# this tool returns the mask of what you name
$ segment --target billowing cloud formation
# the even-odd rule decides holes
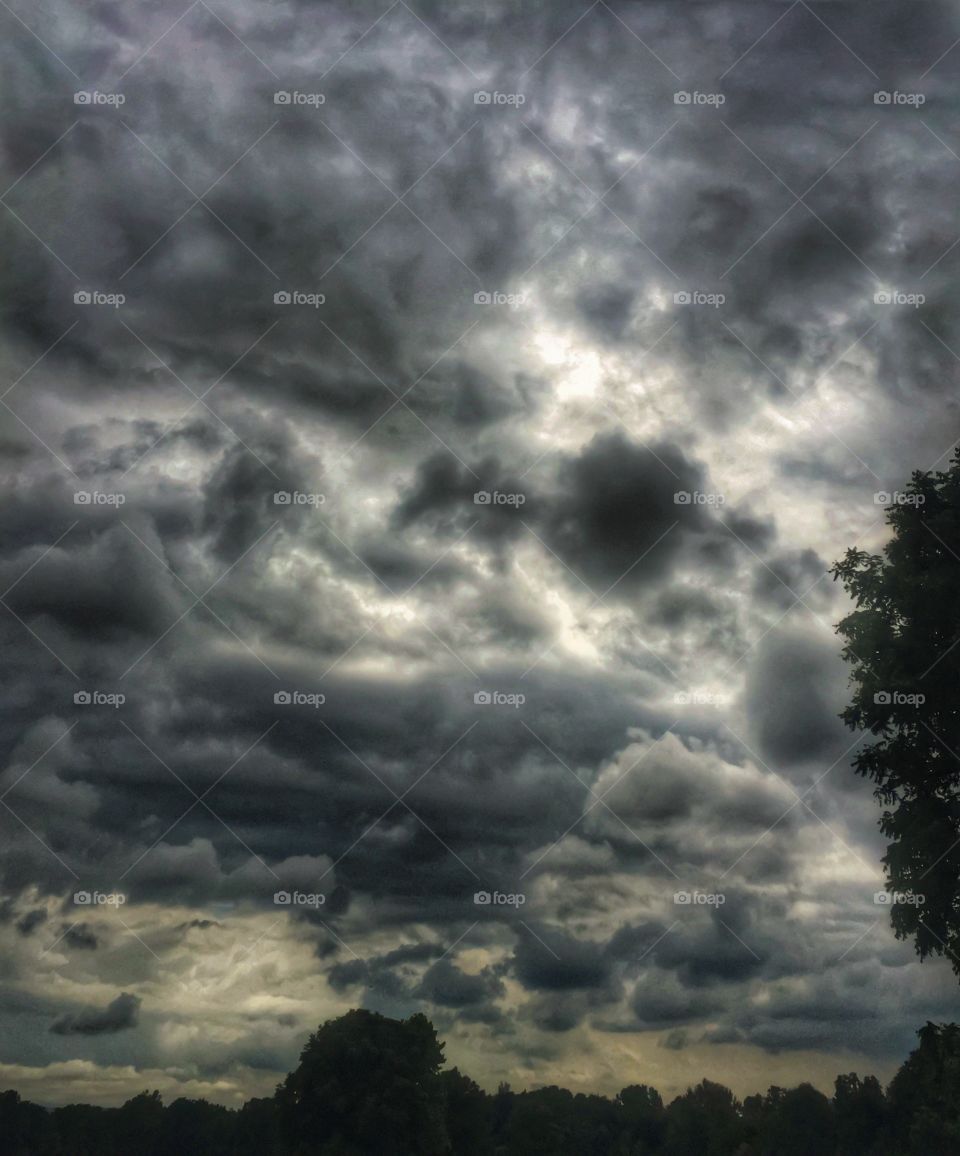
[[[2,15],[4,304],[0,582],[5,665],[0,874],[0,1065],[30,1088],[48,1071],[62,1090],[100,1071],[106,1100],[139,1091],[138,1070],[231,1102],[270,1089],[317,1021],[360,1001],[395,1015],[425,1008],[449,1037],[449,1053],[486,1081],[628,1083],[640,1053],[683,1081],[735,1047],[741,1072],[766,1071],[763,1050],[795,1055],[794,1081],[898,1059],[952,990],[947,968],[917,964],[872,900],[881,880],[873,799],[848,770],[852,738],[836,719],[846,691],[832,628],[843,608],[826,568],[852,542],[876,550],[885,534],[876,494],[943,460],[955,428],[956,161],[950,96],[960,62],[952,7],[754,3],[668,4],[302,4],[90,9],[51,2]]]
[[[136,1026],[141,1000],[130,993],[122,993],[104,1008],[86,1008],[76,1013],[69,1013],[56,1020],[49,1030],[57,1035],[97,1035],[113,1033]]]

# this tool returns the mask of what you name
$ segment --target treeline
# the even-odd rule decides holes
[[[456,1069],[443,1070],[443,1049],[430,1022],[420,1014],[402,1022],[359,1009],[326,1023],[310,1037],[297,1067],[270,1098],[253,1099],[236,1111],[200,1100],[178,1099],[165,1107],[158,1092],[144,1092],[114,1109],[75,1104],[50,1110],[22,1100],[14,1090],[0,1094],[0,1156],[286,1156],[631,1156],[923,1156],[960,1154],[960,1026],[927,1024],[919,1033],[920,1042],[885,1091],[873,1076],[839,1075],[830,1099],[807,1083],[789,1090],[776,1087],[740,1102],[727,1087],[705,1080],[666,1105],[653,1087],[631,1084],[612,1099],[550,1087],[518,1094],[505,1085],[490,1095]]]

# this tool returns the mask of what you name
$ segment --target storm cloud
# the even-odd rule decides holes
[[[141,1002],[139,998],[128,993],[122,993],[104,1008],[86,1008],[76,1013],[67,1013],[51,1025],[50,1031],[59,1035],[99,1035],[117,1032],[136,1026]]]

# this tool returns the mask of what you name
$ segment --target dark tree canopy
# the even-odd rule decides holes
[[[880,1151],[879,1143],[887,1125],[887,1105],[881,1086],[875,1077],[869,1076],[861,1080],[855,1072],[838,1076],[835,1082],[834,1107],[836,1134],[837,1156],[873,1156]]]
[[[886,510],[893,536],[879,556],[851,548],[833,570],[857,606],[836,628],[844,641],[843,656],[851,665],[852,700],[842,717],[850,728],[870,732],[874,740],[861,746],[853,761],[857,772],[873,780],[882,809],[880,828],[890,841],[884,859],[891,898],[891,920],[898,938],[913,938],[920,957],[948,953],[957,974],[960,970],[960,669],[960,453],[945,472],[915,473],[907,489]]]
[[[928,1023],[919,1031],[920,1047],[911,1053],[894,1078],[888,1091],[892,1138],[904,1152],[960,1152],[960,1026],[954,1024],[940,1025]]]
[[[311,1035],[296,1070],[289,1075],[277,1092],[287,1140],[296,1156],[319,1152],[347,1156],[376,1152],[386,1156],[405,1156],[413,1151],[430,1156],[448,1151],[439,1071],[443,1061],[443,1047],[428,1019],[419,1013],[402,1022],[360,1008],[328,1022]]]
[[[666,1110],[666,1137],[664,1151],[669,1156],[722,1156],[736,1152],[745,1136],[741,1114],[741,1105],[730,1090],[718,1084],[705,1080],[673,1101]]]
[[[492,1095],[456,1069],[440,1070],[444,1052],[431,1023],[421,1015],[398,1021],[366,1011],[354,1011],[322,1025],[305,1046],[298,1066],[270,1098],[253,1099],[236,1111],[201,1100],[177,1099],[165,1107],[158,1092],[144,1092],[115,1109],[73,1104],[50,1111],[22,1100],[15,1091],[0,1092],[0,1156],[357,1156],[719,1156],[953,1156],[960,1153],[960,1026],[927,1024],[920,1032],[920,1045],[899,1070],[886,1095],[874,1077],[838,1075],[832,1100],[807,1083],[791,1090],[775,1087],[740,1102],[729,1089],[706,1079],[665,1106],[654,1087],[631,1083],[612,1099],[551,1086],[519,1093],[504,1084]]]
[[[833,1108],[829,1099],[806,1082],[796,1088],[781,1093],[769,1107],[761,1150],[762,1156],[805,1156],[809,1153],[834,1151],[835,1129]]]

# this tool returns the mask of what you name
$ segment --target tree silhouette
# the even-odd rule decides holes
[[[837,1156],[876,1156],[880,1149],[880,1139],[886,1127],[886,1102],[880,1084],[874,1076],[867,1076],[863,1081],[854,1073],[837,1076],[833,1101],[837,1143]]]
[[[155,1147],[163,1121],[164,1109],[160,1093],[156,1090],[152,1092],[145,1091],[130,1099],[118,1110],[115,1125],[115,1133],[118,1139],[118,1147],[120,1151],[134,1151],[148,1145],[151,1149]]]
[[[54,1130],[46,1113],[39,1106],[23,1101],[16,1091],[0,1092],[0,1136],[3,1140],[3,1156],[30,1156],[34,1153],[45,1151],[44,1145],[48,1145],[52,1142]]]
[[[155,1144],[155,1156],[182,1156],[187,1151],[193,1156],[232,1156],[233,1129],[230,1114],[226,1108],[211,1104],[205,1100],[192,1100],[181,1098],[174,1101],[164,1112]]]
[[[57,1136],[66,1141],[68,1137],[71,1156],[114,1156],[117,1150],[114,1144],[113,1120],[118,1114],[117,1110],[80,1104],[73,1104],[55,1109],[52,1116]],[[50,1151],[61,1151],[55,1147]],[[65,1148],[66,1144],[62,1143],[60,1148]]]
[[[557,1087],[548,1087],[537,1091],[516,1094],[513,1099],[512,1109],[506,1127],[506,1152],[511,1156],[528,1153],[532,1156],[547,1156],[552,1153],[565,1154],[570,1150],[570,1119],[573,1096],[568,1090]]]
[[[445,1109],[448,1135],[453,1156],[490,1156],[494,1153],[493,1132],[493,1115],[491,1100],[474,1081],[455,1068],[441,1073],[440,1082]]]
[[[920,957],[948,952],[955,970],[960,976],[960,699],[957,694],[960,660],[960,452],[945,472],[915,473],[908,488],[886,512],[893,535],[880,556],[851,548],[833,570],[857,606],[836,628],[844,640],[843,656],[851,665],[852,700],[842,716],[849,727],[870,732],[876,740],[862,747],[853,760],[857,772],[874,780],[876,795],[884,807],[879,827],[890,840],[884,860],[890,889],[910,900],[891,903],[891,921],[898,938],[913,938]]]
[[[656,1089],[643,1085],[630,1085],[619,1092],[616,1103],[619,1109],[621,1137],[617,1156],[641,1156],[659,1151],[663,1136],[665,1123],[663,1101]]]
[[[920,1047],[912,1052],[891,1083],[888,1094],[890,1111],[890,1137],[897,1150],[907,1156],[921,1156],[928,1153],[947,1153],[960,1152],[960,1026],[954,1024],[938,1025],[929,1022],[919,1031]]]
[[[282,1141],[278,1097],[270,1098],[257,1098],[247,1101],[238,1112],[234,1130],[234,1141],[233,1156],[284,1156],[289,1150]]]
[[[813,1153],[834,1151],[834,1120],[832,1106],[829,1099],[806,1082],[796,1088],[780,1093],[767,1118],[760,1150],[761,1156],[806,1156]]]
[[[361,1008],[326,1023],[311,1036],[301,1055],[299,1065],[278,1089],[281,1125],[291,1152],[298,1156],[437,1156],[448,1151],[439,1069],[443,1061],[443,1049],[430,1022],[420,1013],[400,1022]]]
[[[839,1075],[832,1100],[807,1084],[788,1090],[775,1086],[740,1103],[729,1089],[705,1079],[664,1106],[657,1090],[645,1085],[629,1085],[613,1099],[550,1087],[515,1094],[505,1083],[492,1096],[455,1068],[440,1072],[443,1047],[425,1016],[396,1021],[367,1011],[354,1011],[321,1026],[304,1047],[299,1064],[271,1098],[252,1099],[236,1112],[203,1100],[178,1099],[165,1108],[158,1092],[145,1092],[112,1109],[73,1104],[50,1111],[21,1099],[15,1091],[0,1092],[0,1156],[307,1156],[563,1156],[958,1156],[960,1152],[960,1026],[928,1023],[919,1033],[920,1042],[891,1083],[886,1098],[876,1078]]]
[[[729,1089],[704,1079],[701,1083],[673,1101],[666,1110],[666,1139],[663,1151],[669,1156],[734,1156],[746,1135],[741,1113],[741,1106]]]

